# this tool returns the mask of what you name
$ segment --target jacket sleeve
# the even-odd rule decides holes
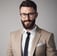
[[[12,42],[11,35],[13,34],[10,34],[10,38],[8,46],[7,55],[8,56],[13,56],[12,47]]]
[[[46,51],[46,56],[57,56],[56,46],[55,45],[54,36],[55,35],[51,34],[47,41],[47,45],[46,48],[47,46]]]

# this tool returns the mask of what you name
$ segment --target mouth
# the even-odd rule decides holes
[[[22,22],[31,22],[33,20],[25,20]]]
[[[23,23],[27,24],[30,24],[32,22],[29,21],[27,21]]]
[[[25,20],[27,21],[22,21],[25,23],[29,23],[33,21]]]

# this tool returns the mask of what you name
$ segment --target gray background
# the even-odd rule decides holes
[[[0,56],[6,56],[7,47],[9,39],[10,33],[12,31],[14,31],[20,28],[21,27],[22,27],[20,20],[19,11],[18,6],[19,8],[19,4],[20,4],[22,0],[0,0]],[[37,2],[38,12],[39,14],[37,20],[36,19],[36,24],[40,26],[38,27],[40,27],[48,31],[53,32],[55,36],[55,40],[56,46],[57,48],[57,42],[56,44],[57,40],[57,1],[55,0],[34,0],[35,2],[36,4]]]

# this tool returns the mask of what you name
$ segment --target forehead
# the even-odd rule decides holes
[[[32,8],[34,7],[21,7],[20,12],[23,13],[29,13],[34,12],[36,11]]]

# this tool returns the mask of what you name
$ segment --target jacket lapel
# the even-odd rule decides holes
[[[32,42],[32,45],[31,50],[29,56],[33,56],[37,43],[39,42],[41,34],[40,36],[40,30],[37,26],[36,33],[36,34]]]

